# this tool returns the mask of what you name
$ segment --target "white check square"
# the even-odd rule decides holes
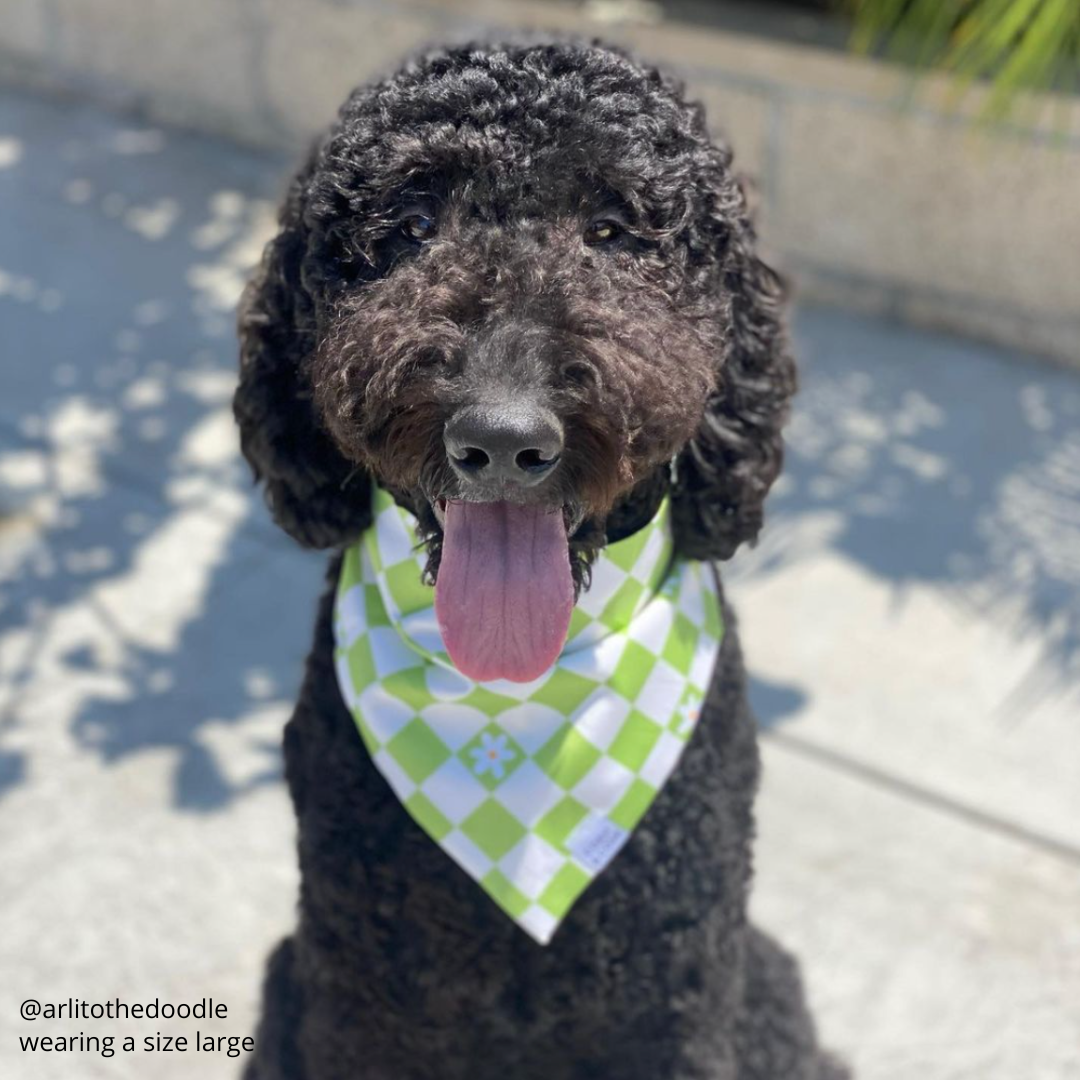
[[[665,730],[662,733],[640,769],[639,776],[645,781],[658,789],[664,784],[676,765],[685,744],[670,732]]]
[[[625,572],[609,560],[597,559],[591,570],[591,582],[588,590],[582,592],[577,605],[584,611],[594,617],[598,617],[615,594],[626,580]]]
[[[456,753],[489,724],[489,718],[477,708],[456,703],[437,702],[422,709],[419,715],[438,733],[440,740]]]
[[[385,691],[378,682],[369,685],[360,695],[356,703],[358,711],[381,745],[389,742],[415,715],[414,710],[404,702]]]
[[[473,777],[468,768],[456,757],[450,757],[422,782],[421,789],[442,814],[455,824],[461,824],[488,796],[487,789]]]
[[[710,635],[702,632],[697,641],[689,674],[689,679],[692,684],[703,692],[708,689],[713,671],[716,665],[718,657],[718,651],[716,639]]]
[[[564,797],[564,791],[530,760],[525,762],[492,792],[493,797],[515,816],[526,827],[531,828]]]
[[[558,925],[558,920],[544,909],[534,904],[529,907],[522,915],[519,920],[520,925],[535,939],[542,945],[546,945],[550,940]]]
[[[607,813],[617,805],[635,778],[635,774],[614,759],[602,756],[570,793],[587,806],[602,813]]]
[[[524,895],[533,900],[537,899],[566,862],[566,858],[539,837],[531,835],[525,837],[499,861],[499,868],[504,874]]]
[[[628,632],[629,637],[656,655],[661,654],[673,621],[674,610],[670,602],[658,597],[643,610],[632,622]]]
[[[534,754],[545,745],[556,732],[565,724],[566,720],[562,713],[550,707],[533,702],[511,708],[499,714],[497,718],[498,725],[510,735],[522,748],[528,754]]]
[[[355,585],[337,598],[336,642],[341,648],[348,649],[353,643],[367,628],[365,595],[366,591],[364,585]]]
[[[663,659],[659,659],[653,667],[635,700],[636,707],[646,716],[661,725],[665,725],[672,715],[685,687],[684,677]]]
[[[414,667],[419,667],[422,663],[422,656],[405,644],[397,630],[387,627],[372,627],[367,634],[377,674],[380,679],[401,670]]]
[[[416,785],[388,751],[383,747],[376,752],[373,757],[374,762],[397,796],[403,802],[410,798],[416,789]]]
[[[477,880],[482,879],[493,868],[493,863],[484,852],[463,833],[455,829],[444,838],[441,845],[448,854],[471,876]]]
[[[590,695],[575,712],[571,719],[576,731],[583,736],[598,749],[606,751],[614,740],[631,709],[631,704],[617,694],[610,687],[601,686]]]

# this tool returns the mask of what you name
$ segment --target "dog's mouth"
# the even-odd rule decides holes
[[[503,501],[472,502],[438,499],[431,504],[444,536],[435,591],[435,609],[445,646],[452,661],[463,674],[480,682],[503,678],[517,682],[532,682],[552,666],[565,643],[574,604],[574,587],[567,541],[581,521],[571,509]]]

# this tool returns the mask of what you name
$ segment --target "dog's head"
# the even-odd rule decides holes
[[[576,592],[598,547],[643,525],[669,490],[677,547],[692,558],[725,558],[760,529],[763,501],[781,462],[780,428],[795,380],[780,319],[781,283],[754,254],[754,235],[728,149],[708,139],[701,109],[685,100],[679,84],[607,47],[550,42],[541,44],[473,45],[426,54],[386,81],[356,90],[291,185],[280,224],[240,309],[241,380],[235,401],[244,452],[263,482],[277,522],[304,544],[329,548],[352,540],[369,524],[372,479],[389,489],[419,519],[447,646],[464,671],[477,677],[533,677],[558,653]]]

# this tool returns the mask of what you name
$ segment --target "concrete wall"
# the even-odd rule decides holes
[[[707,107],[713,126],[732,137],[740,166],[759,180],[764,235],[777,262],[792,275],[802,296],[880,312],[992,340],[1080,365],[1080,102],[1031,102],[1014,125],[991,134],[970,123],[980,104],[976,94],[955,111],[941,82],[924,83],[915,106],[901,109],[911,87],[906,75],[885,65],[830,51],[696,26],[647,22],[656,9],[640,0],[593,0],[584,6],[524,0],[416,0],[398,4],[376,0],[0,0],[0,74],[8,82],[71,90],[140,109],[155,118],[213,130],[249,143],[295,149],[330,118],[351,85],[385,69],[420,42],[510,27],[552,27],[605,34],[681,71]],[[610,16],[637,12],[644,22],[610,21]]]

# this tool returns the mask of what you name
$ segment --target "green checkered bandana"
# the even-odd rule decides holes
[[[601,551],[574,612],[567,641],[554,668],[530,683],[476,682],[457,672],[444,649],[434,610],[434,590],[420,581],[425,559],[416,542],[414,519],[380,489],[374,494],[375,521],[358,544],[345,551],[335,606],[336,665],[340,689],[374,762],[416,822],[533,938],[545,945],[578,896],[615,856],[673,771],[694,728],[723,634],[714,576],[702,564],[674,558],[667,501],[647,527]]]

